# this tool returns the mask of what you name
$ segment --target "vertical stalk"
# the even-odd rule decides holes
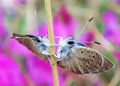
[[[28,33],[29,33],[34,29],[36,24],[35,23],[35,14],[34,13],[36,9],[35,6],[35,0],[27,0],[26,9],[26,24],[25,31],[23,32]]]
[[[54,40],[54,36],[53,27],[52,16],[51,9],[51,5],[50,0],[44,0],[45,8],[46,13],[46,17],[48,28],[48,36],[50,43],[52,46],[50,46],[50,50],[51,54],[55,54]],[[54,86],[59,86],[58,73],[57,68],[57,64],[53,64],[55,65],[51,65],[52,69],[53,80]],[[56,57],[54,56],[52,56],[50,57],[51,63],[55,63],[56,61]]]
[[[118,68],[115,73],[111,81],[108,85],[109,86],[117,86],[118,82],[119,84],[120,78],[120,69],[118,65]]]

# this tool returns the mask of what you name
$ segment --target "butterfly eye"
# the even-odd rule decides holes
[[[35,39],[35,41],[40,42],[42,41],[43,37],[41,36],[36,36]]]
[[[74,41],[68,41],[67,43],[70,45],[74,44]]]
[[[37,39],[36,40],[37,42],[41,42],[41,40]]]
[[[38,38],[35,38],[35,41],[40,42],[42,41]]]

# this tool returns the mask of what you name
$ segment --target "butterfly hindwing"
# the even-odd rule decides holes
[[[58,65],[64,68],[67,68],[71,71],[78,74],[90,74],[103,72],[108,70],[112,68],[112,63],[105,58],[104,58],[102,54],[101,54],[97,51],[93,49],[87,47],[77,46],[73,48],[68,52],[71,54],[66,55],[65,59],[61,61],[58,62]]]

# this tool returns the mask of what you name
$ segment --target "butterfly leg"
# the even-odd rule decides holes
[[[101,43],[96,41],[91,42],[85,41],[79,41],[83,43],[95,44],[101,45]]]
[[[53,56],[57,58],[57,55],[53,54],[49,54],[49,56]]]
[[[64,58],[61,58],[61,54],[59,55],[58,53],[58,56],[56,57],[58,57],[56,62],[54,64],[58,63],[57,62],[65,60]]]
[[[61,58],[57,58],[57,62],[56,60],[53,64],[49,58],[48,56],[47,58],[51,65],[54,65],[59,61],[65,60]],[[56,58],[56,55],[55,56]]]
[[[54,63],[51,62],[50,57],[47,56],[47,58],[50,63],[50,65],[52,65],[56,64],[56,62]]]
[[[57,59],[58,60],[53,63],[51,61],[49,57],[47,57],[47,58],[51,65],[54,65],[59,61],[65,60],[61,58],[57,58],[57,56],[53,54],[49,55],[51,56],[55,56]]]
[[[54,54],[49,54],[45,52],[45,53],[43,51],[43,54],[46,54],[47,56],[47,58],[51,65],[53,65],[57,63],[57,61],[54,63],[51,62],[50,56],[53,56],[57,58],[58,57]]]
[[[50,63],[51,65],[52,63],[49,57],[47,55],[47,58]]]
[[[47,58],[51,65],[55,65],[58,61],[54,61],[56,62],[52,63],[49,57],[47,57]]]

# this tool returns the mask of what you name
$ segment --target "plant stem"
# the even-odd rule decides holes
[[[118,82],[119,84],[120,78],[120,69],[119,66],[115,73],[111,81],[108,85],[109,86],[117,86]]]
[[[48,28],[48,36],[50,43],[52,46],[50,46],[50,53],[55,54],[54,40],[54,36],[53,27],[52,17],[51,8],[50,0],[44,0],[45,8],[46,13],[46,17]],[[59,86],[58,74],[57,65],[58,64],[53,64],[55,65],[51,65],[52,69],[53,80],[54,86]],[[56,61],[56,57],[54,56],[52,56],[50,57],[51,63],[55,63]]]

